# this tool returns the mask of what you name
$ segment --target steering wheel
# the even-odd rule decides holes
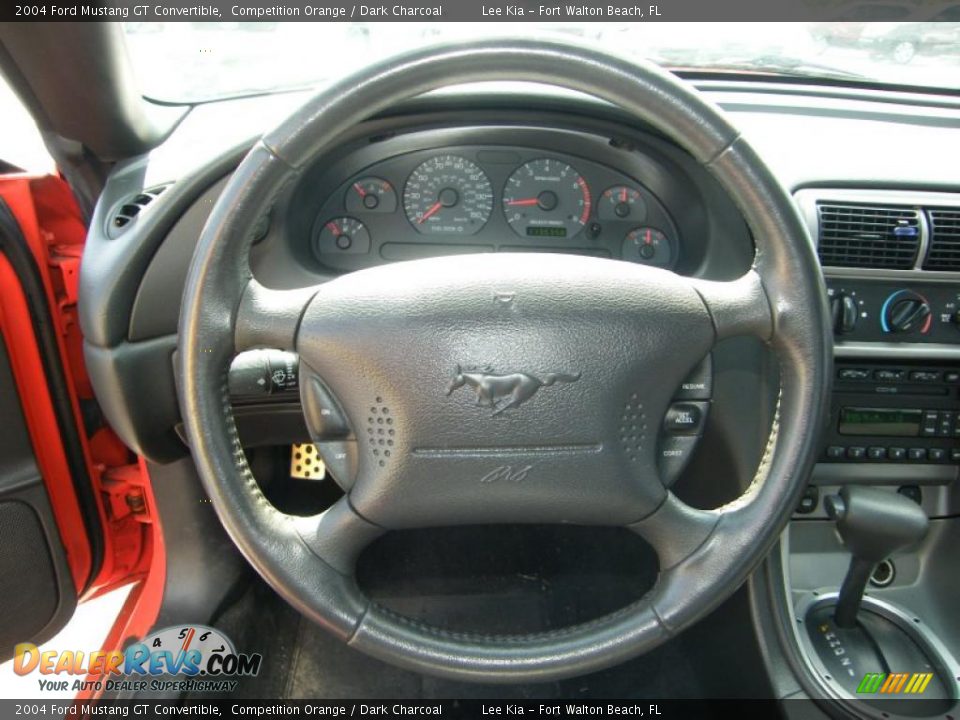
[[[458,679],[487,682],[547,681],[598,670],[648,651],[706,615],[741,585],[781,533],[808,480],[827,400],[832,361],[825,288],[809,236],[789,196],[721,112],[664,70],[567,44],[521,40],[471,43],[421,50],[363,70],[320,93],[254,146],[226,185],[199,239],[185,289],[179,331],[180,401],[191,450],[206,491],[230,537],[263,578],[294,607],[360,651],[408,669]],[[621,108],[671,138],[712,173],[740,209],[756,242],[753,268],[734,282],[711,282],[620,261],[559,255],[497,254],[416,260],[359,271],[308,289],[279,291],[258,284],[248,266],[251,231],[285,186],[359,122],[401,101],[444,86],[493,80],[540,82],[587,93]],[[385,531],[402,528],[508,522],[625,526],[650,542],[661,568],[655,587],[636,603],[587,623],[537,634],[504,636],[454,633],[398,616],[365,596],[354,579],[355,560],[365,546]],[[737,335],[759,337],[773,349],[780,362],[780,395],[769,441],[754,480],[739,499],[713,511],[694,509],[669,492],[657,472],[656,434],[676,388],[718,340]],[[282,514],[266,500],[248,468],[231,412],[226,375],[234,353],[257,347],[281,348],[299,353],[304,414],[315,439],[324,431],[323,407],[337,407],[351,428],[344,445],[355,453],[355,476],[337,478],[347,493],[326,511],[308,518]],[[492,412],[491,398],[508,398],[510,409]]]

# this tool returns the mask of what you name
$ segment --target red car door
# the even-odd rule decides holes
[[[162,546],[152,512],[152,496],[143,467],[102,421],[83,366],[80,331],[76,311],[78,272],[86,229],[68,186],[57,176],[0,175],[0,599],[0,661],[13,657],[15,645],[28,642],[39,644],[51,638],[70,618],[78,602],[131,581],[145,580]],[[141,581],[129,599],[117,630],[124,635],[138,631],[127,622],[149,588]],[[115,632],[111,640],[118,643],[123,639]]]

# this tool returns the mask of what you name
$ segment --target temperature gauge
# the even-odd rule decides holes
[[[649,227],[641,227],[630,231],[624,239],[622,256],[624,260],[660,267],[668,267],[673,263],[674,255],[672,244],[665,233],[657,229]]]
[[[340,217],[331,219],[321,227],[314,241],[314,251],[318,258],[324,255],[337,254],[364,254],[370,252],[371,240],[369,232],[363,223],[351,217]]]
[[[598,216],[600,220],[619,221],[617,220],[643,221],[647,212],[646,203],[638,190],[624,185],[618,185],[606,189],[601,195],[598,207]]]
[[[391,213],[396,210],[398,203],[397,195],[392,185],[387,181],[380,178],[371,176],[362,178],[353,183],[347,190],[345,198],[345,206],[347,211],[353,213],[373,212],[382,213]]]

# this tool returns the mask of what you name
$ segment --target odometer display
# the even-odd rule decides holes
[[[422,234],[435,234],[469,236],[481,230],[491,215],[493,203],[493,190],[489,180],[481,168],[466,158],[454,155],[441,155],[429,159],[413,170],[406,182],[403,194],[403,202],[406,216],[415,229]]]
[[[559,160],[544,158],[527,162],[512,173],[505,185],[503,203],[503,208],[506,220],[517,234],[523,237],[572,237],[578,234],[589,218],[592,205],[591,193],[585,180],[572,166]]]
[[[528,226],[526,229],[526,235],[530,237],[563,238],[567,237],[567,231],[565,227]]]

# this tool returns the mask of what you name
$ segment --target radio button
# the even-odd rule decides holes
[[[929,410],[924,412],[922,420],[921,433],[922,436],[933,436],[937,435],[938,427],[938,415],[937,411]]]
[[[827,449],[826,454],[829,459],[841,459],[845,457],[846,453],[846,448],[842,446],[829,446]]]
[[[874,374],[874,379],[884,382],[899,382],[903,380],[906,374],[904,370],[880,369],[882,370],[876,370]]]
[[[953,384],[960,383],[960,372],[954,371],[945,371],[943,377],[945,382]]]
[[[941,373],[937,371],[925,371],[919,370],[910,372],[909,379],[913,382],[935,382],[939,381],[941,377]]]
[[[855,446],[847,448],[847,458],[854,460],[861,460],[865,458],[866,452],[866,448],[859,446]]]
[[[901,447],[890,447],[887,454],[889,459],[896,461],[901,461],[905,460],[907,456],[907,452],[905,448]]]
[[[842,380],[866,380],[870,378],[870,370],[859,368],[841,368],[838,372],[838,378]]]
[[[926,460],[927,456],[927,452],[926,448],[910,448],[908,451],[908,456],[909,460],[914,461],[921,461]]]
[[[874,446],[867,448],[867,457],[871,460],[882,460],[886,459],[887,455],[887,449],[883,447]]]
[[[930,448],[928,451],[928,460],[935,462],[943,462],[946,458],[946,451],[942,448]]]
[[[960,448],[952,448],[950,452],[950,460],[953,462],[960,462]]]

